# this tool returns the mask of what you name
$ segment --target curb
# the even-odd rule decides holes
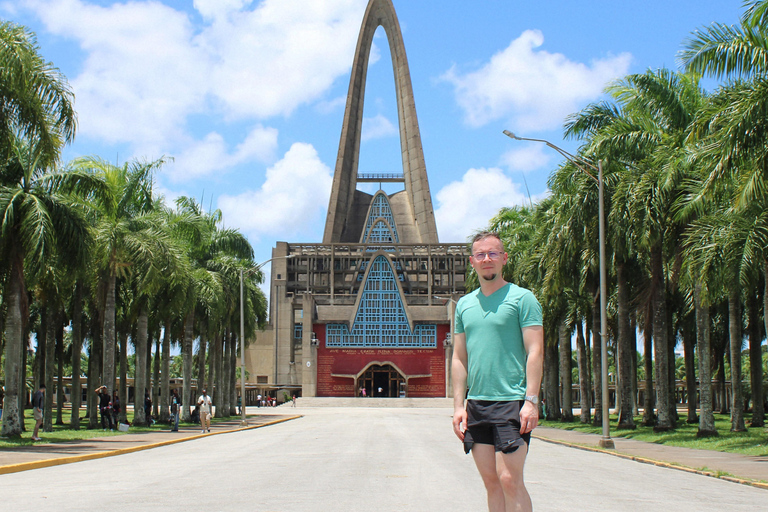
[[[715,472],[699,470],[676,464],[620,453],[614,451],[571,443],[563,441],[548,438],[537,435],[533,435],[534,438],[546,442],[582,450],[611,455],[620,458],[657,466],[715,478],[734,483],[756,487],[761,489],[768,490],[768,483],[760,482],[723,475],[719,475]]]
[[[258,425],[243,427],[215,432],[206,433],[202,433],[183,438],[144,444],[132,447],[75,456],[64,457],[0,466],[0,475],[67,464],[72,463],[103,458],[136,452],[179,443],[214,435],[226,434],[269,426],[303,417],[303,415],[290,416],[292,417],[283,418]]]

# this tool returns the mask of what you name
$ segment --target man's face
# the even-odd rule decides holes
[[[492,281],[501,274],[501,272],[508,259],[508,255],[504,251],[503,246],[500,240],[494,237],[489,237],[475,242],[472,247],[472,254],[470,258],[470,262],[481,280]]]

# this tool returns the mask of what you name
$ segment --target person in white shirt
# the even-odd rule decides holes
[[[210,432],[210,424],[212,408],[212,401],[210,397],[207,393],[205,389],[203,389],[202,394],[198,400],[198,404],[200,407],[200,420],[203,433]]]

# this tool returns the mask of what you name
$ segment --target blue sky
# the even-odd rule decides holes
[[[131,158],[151,159],[174,157],[156,177],[158,190],[170,201],[183,194],[223,211],[225,223],[244,232],[256,249],[256,262],[267,260],[276,241],[321,242],[355,45],[367,0],[182,0],[115,2],[106,0],[0,0],[0,17],[26,26],[36,33],[42,54],[65,73],[75,93],[79,124],[76,140],[65,152],[65,160],[92,154],[119,163]],[[561,139],[564,117],[601,98],[604,85],[624,75],[662,67],[677,69],[676,56],[686,38],[697,28],[716,22],[736,24],[742,12],[742,0],[515,1],[511,0],[394,0],[406,47],[440,242],[462,242],[501,208],[546,195],[548,175],[560,162],[557,154],[542,145],[513,141],[501,134],[505,128],[524,136],[547,139],[572,151],[576,143]],[[376,35],[368,73],[360,172],[402,172],[394,84],[387,40],[381,27]]]

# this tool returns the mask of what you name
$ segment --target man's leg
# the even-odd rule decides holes
[[[497,460],[494,446],[489,444],[484,444],[474,443],[471,451],[474,460],[484,484],[487,492],[488,512],[505,512],[505,497],[497,471]]]
[[[523,445],[513,452],[509,453],[496,452],[496,468],[498,477],[504,496],[507,511],[519,511],[528,512],[532,511],[532,504],[531,499],[524,484],[523,474],[525,461],[527,453],[527,445]]]

